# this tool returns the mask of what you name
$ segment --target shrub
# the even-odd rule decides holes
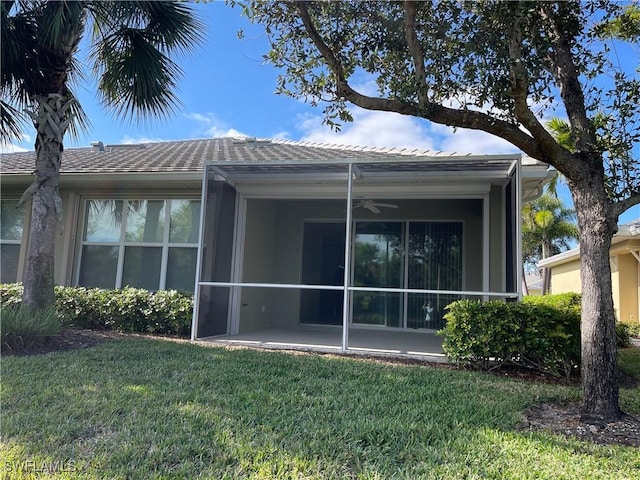
[[[143,289],[129,288],[111,290],[94,288],[55,286],[56,299],[55,308],[63,324],[79,328],[100,329],[111,329],[121,331],[187,336],[190,331],[193,307],[193,295],[172,290],[151,292]],[[0,299],[3,305],[13,305],[21,303],[22,285],[17,284],[0,285]]]
[[[636,337],[636,338],[640,337],[640,323],[625,323],[623,322],[626,327],[628,332],[631,337]]]
[[[459,300],[449,305],[445,317],[447,324],[439,333],[444,336],[443,350],[451,360],[484,369],[492,369],[507,364],[533,369],[558,376],[568,377],[579,370],[580,358],[580,311],[573,305],[575,299],[562,298],[555,301],[563,307],[550,306],[554,301],[511,303],[497,301],[481,302],[469,300]]]
[[[193,295],[173,290],[153,292],[129,287],[123,289],[109,290],[79,287],[56,287],[56,307],[67,324],[83,328],[102,329],[112,329],[125,332],[135,332],[186,336],[190,333],[193,306]]]
[[[0,284],[0,305],[4,306],[15,305],[20,305],[23,291],[23,285],[20,283],[13,283],[11,284]]]
[[[537,296],[525,296],[523,299],[523,303],[531,305],[545,305],[553,308],[568,309],[577,313],[580,314],[581,310],[581,294],[572,292],[571,292],[557,294]]]
[[[0,308],[0,316],[1,320],[0,329],[0,350],[4,352],[8,350],[15,351],[19,351],[23,349],[44,344],[53,336],[60,332],[61,325],[56,311],[52,308],[35,312],[15,304],[3,304]]]
[[[631,346],[631,342],[630,338],[631,338],[630,332],[628,324],[618,322],[615,326],[616,336],[616,341],[617,347],[622,348],[626,348]]]

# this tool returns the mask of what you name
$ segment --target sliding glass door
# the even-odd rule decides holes
[[[357,222],[355,228],[354,246],[353,255],[354,259],[353,278],[353,285],[359,287],[372,287],[401,288],[403,283],[404,258],[403,260],[404,243],[403,222]],[[352,322],[357,324],[374,325],[393,327],[402,327],[403,311],[402,293],[354,291],[353,296],[353,307]]]
[[[390,221],[371,222],[357,221],[354,226],[352,257],[352,285],[356,287],[436,290],[463,290],[462,222]],[[444,326],[443,315],[445,307],[460,296],[450,294],[430,293],[426,294],[371,291],[352,291],[351,322],[355,325],[421,329],[439,329]],[[301,283],[338,286],[343,284],[345,232],[343,223],[304,223]],[[341,325],[343,291],[303,290],[301,294],[300,324]]]
[[[356,222],[355,228],[353,258],[353,285],[357,287],[386,288],[401,288],[435,290],[462,290],[462,222],[389,221],[385,222]],[[352,323],[357,324],[404,328],[440,329],[443,325],[442,316],[446,305],[458,297],[454,295],[356,291],[353,294]]]
[[[462,290],[462,222],[409,222],[408,227],[406,287],[412,289],[439,290]],[[439,329],[444,326],[443,315],[445,307],[460,296],[434,293],[432,294],[406,294],[407,308],[407,328],[416,328]]]

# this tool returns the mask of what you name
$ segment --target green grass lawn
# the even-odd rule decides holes
[[[516,428],[526,407],[545,401],[575,400],[580,394],[578,388],[521,382],[479,373],[369,362],[357,359],[215,348],[138,338],[112,340],[94,348],[27,357],[2,358],[0,478],[252,478],[473,479],[496,478],[539,479],[625,479],[640,478],[640,451],[629,447],[605,447],[544,433],[519,432]],[[640,414],[640,389],[621,391],[624,410]]]

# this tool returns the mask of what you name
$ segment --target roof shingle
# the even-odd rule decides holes
[[[378,160],[408,156],[425,157],[441,157],[462,156],[450,153],[410,149],[348,146],[298,142],[285,140],[215,138],[161,142],[136,145],[105,145],[102,150],[98,147],[76,148],[64,150],[61,173],[78,173],[195,172],[202,171],[205,163],[213,161],[253,161],[266,162],[308,160],[317,161],[343,159],[365,159]],[[4,175],[32,173],[35,163],[35,151],[2,154],[0,160],[0,172]]]

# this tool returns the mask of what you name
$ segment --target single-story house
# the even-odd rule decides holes
[[[533,296],[538,296],[542,295],[543,280],[539,271],[533,271],[535,272],[526,273],[524,278],[527,288],[527,290],[523,293]]]
[[[639,322],[640,316],[640,218],[634,221],[618,226],[618,231],[613,237],[610,252],[610,261],[612,273],[612,289],[615,313],[618,321],[633,323]],[[580,246],[545,259],[539,262],[537,266],[551,269],[551,293],[581,292],[580,267]]]
[[[264,344],[277,333],[296,337],[299,344],[328,344],[332,349],[374,348],[372,339],[359,341],[358,337],[378,335],[377,349],[410,352],[411,344],[442,327],[444,308],[451,301],[460,297],[513,299],[521,296],[520,211],[521,202],[537,197],[550,176],[546,164],[519,155],[467,155],[403,149],[355,147],[250,138],[221,138],[128,145],[105,145],[95,141],[91,147],[64,150],[60,188],[65,213],[56,244],[55,281],[59,284],[117,288],[127,286],[195,291],[195,306],[192,339],[225,338]],[[22,280],[30,212],[15,209],[15,202],[32,180],[34,151],[2,155],[2,283]]]

